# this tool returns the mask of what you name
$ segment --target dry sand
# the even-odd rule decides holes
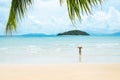
[[[0,65],[0,80],[120,80],[120,64],[64,64],[66,65],[62,64],[64,65]]]

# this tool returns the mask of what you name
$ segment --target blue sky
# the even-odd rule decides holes
[[[117,32],[120,32],[120,0],[105,0],[105,1],[102,6],[102,8],[97,6],[96,8],[93,8],[93,10],[92,14],[88,16],[84,15],[82,16],[82,20],[81,24],[77,19],[76,22],[76,27],[74,27],[71,23],[67,13],[67,10],[65,4],[61,7],[59,4],[59,0],[34,0],[32,7],[30,7],[26,14],[24,19],[20,22],[18,24],[17,32],[13,34],[19,34],[34,33],[38,33],[55,34],[61,32],[67,31],[70,30],[77,29],[81,30],[86,31],[92,34],[92,33],[97,34],[109,34]],[[10,5],[11,0],[0,0],[0,35],[6,34],[5,33],[5,24],[6,24],[9,13]]]

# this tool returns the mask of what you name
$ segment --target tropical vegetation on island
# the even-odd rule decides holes
[[[61,6],[63,2],[67,2],[66,3],[68,10],[69,17],[72,23],[74,24],[75,22],[76,15],[78,19],[81,20],[81,15],[84,13],[88,14],[87,15],[91,13],[91,8],[97,5],[102,3],[104,1],[102,0],[60,0],[60,2]],[[30,6],[32,4],[33,0],[12,0],[11,2],[11,6],[9,16],[8,21],[6,25],[6,34],[12,34],[13,31],[16,31],[17,27],[17,23],[20,19],[21,21],[24,16],[29,5]]]
[[[62,32],[64,33],[59,33],[58,36],[65,35],[81,35],[88,36],[90,35],[86,32],[78,30],[70,30],[72,31]]]

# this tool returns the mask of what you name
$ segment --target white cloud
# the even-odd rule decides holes
[[[77,27],[71,26],[72,25],[68,16],[67,9],[65,5],[64,5],[61,7],[59,3],[59,0],[34,0],[34,2],[32,6],[27,12],[26,16],[21,23],[20,21],[18,25],[17,33],[21,34],[24,33],[35,33],[33,32],[40,33],[56,33],[63,32],[67,30],[74,29],[79,29],[93,33],[108,33],[119,32],[120,30],[120,8],[118,7],[120,3],[120,0],[106,0],[103,6],[102,10],[100,9],[95,8],[95,10],[92,15],[88,16],[84,15],[81,23],[80,23],[77,21],[76,23]],[[7,19],[9,11],[10,5],[10,0],[0,0],[0,8],[0,16],[2,26],[5,26]],[[1,29],[0,31],[1,33]]]
[[[106,34],[110,33],[119,32],[120,30],[120,12],[116,9],[113,7],[109,7],[109,8],[108,12],[102,11],[96,11],[94,14],[87,17],[86,20],[84,20],[81,24],[77,25],[80,26],[80,29],[87,30],[90,32],[95,33],[106,33]]]

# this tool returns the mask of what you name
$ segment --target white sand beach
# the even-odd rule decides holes
[[[7,65],[0,65],[0,80],[120,80],[120,66],[119,62],[118,64],[84,64],[80,63],[82,64],[62,64],[56,65],[58,64],[51,65],[53,64],[47,65],[11,65],[13,64]]]

